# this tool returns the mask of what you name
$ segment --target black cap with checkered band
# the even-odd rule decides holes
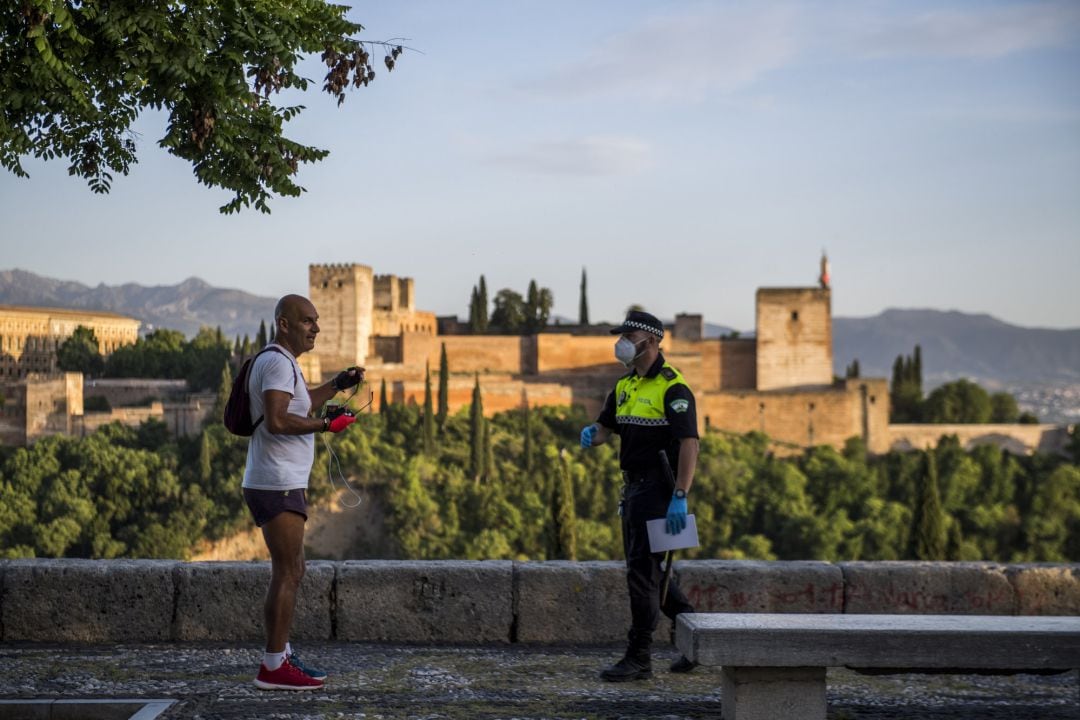
[[[627,314],[625,319],[622,324],[610,330],[611,335],[621,334],[639,330],[651,333],[660,338],[664,337],[664,331],[662,323],[654,316],[643,311],[631,310]]]

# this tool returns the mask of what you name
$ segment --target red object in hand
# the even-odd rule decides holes
[[[342,413],[333,418],[328,425],[327,430],[333,433],[339,433],[356,421],[356,416],[350,413]]]

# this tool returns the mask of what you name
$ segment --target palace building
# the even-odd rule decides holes
[[[84,326],[94,331],[101,353],[106,356],[122,345],[132,344],[137,340],[140,321],[133,318],[106,312],[0,305],[0,379],[7,380],[23,378],[31,373],[48,374],[57,372],[57,350],[62,343],[73,334],[77,327]]]

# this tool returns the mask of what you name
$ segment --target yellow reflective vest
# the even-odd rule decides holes
[[[669,426],[664,405],[666,393],[670,387],[680,384],[689,387],[681,373],[665,361],[661,369],[653,378],[640,376],[633,372],[621,378],[616,385],[615,392],[616,422],[620,425],[632,425],[658,427]],[[681,409],[671,408],[677,411],[685,411],[690,403],[684,399],[676,399],[672,403],[686,403]]]

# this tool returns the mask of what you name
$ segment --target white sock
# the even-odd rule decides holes
[[[285,648],[285,652],[286,656],[291,656],[293,653],[290,642],[287,642]]]
[[[263,665],[270,671],[274,671],[280,668],[285,661],[286,657],[286,651],[281,651],[279,652],[264,652]]]

